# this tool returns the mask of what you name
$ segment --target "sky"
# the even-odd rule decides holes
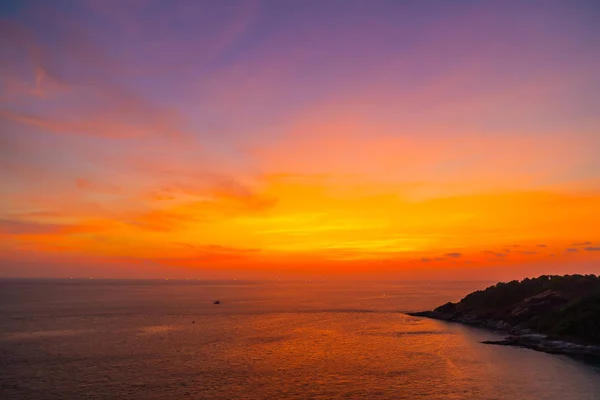
[[[0,8],[0,277],[135,277],[216,278],[314,276],[420,279],[509,279],[548,273],[600,273],[600,23],[600,7],[597,1],[471,1],[298,0],[282,1],[84,0],[6,1]]]

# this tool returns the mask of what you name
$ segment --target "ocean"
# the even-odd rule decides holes
[[[600,400],[600,366],[561,355],[552,355],[525,349],[481,344],[482,340],[501,338],[496,333],[451,323],[408,316],[402,312],[428,310],[449,301],[457,301],[470,292],[488,286],[492,282],[350,282],[301,281],[295,282],[207,281],[13,280],[0,280],[0,400],[51,399],[445,399]]]

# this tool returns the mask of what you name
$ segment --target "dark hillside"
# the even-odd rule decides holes
[[[600,277],[593,275],[579,275],[549,276],[545,275],[537,278],[498,284],[470,294],[457,303],[448,303],[435,309],[433,312],[417,313],[419,315],[483,326],[493,327],[507,330],[528,331],[545,334],[552,338],[582,343],[600,344]]]

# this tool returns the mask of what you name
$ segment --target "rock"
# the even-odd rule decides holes
[[[522,347],[544,352],[555,354],[580,355],[589,355],[600,356],[600,346],[584,345],[568,342],[548,339],[547,335],[535,335],[509,336],[502,340],[494,341],[482,341],[481,343],[486,344],[512,346]]]

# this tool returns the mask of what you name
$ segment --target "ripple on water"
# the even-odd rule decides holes
[[[88,334],[94,332],[90,330],[61,329],[63,330],[44,330],[24,332],[17,332],[6,334],[0,336],[0,341],[13,341],[32,340],[48,338],[56,338]]]

